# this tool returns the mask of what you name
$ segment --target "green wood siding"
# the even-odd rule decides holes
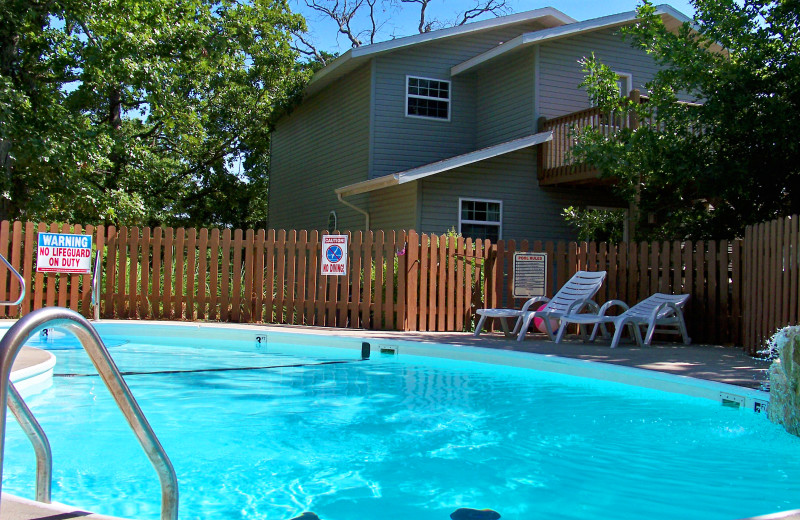
[[[482,148],[529,135],[536,132],[534,113],[534,48],[529,48],[504,58],[495,60],[475,73],[477,80],[476,125],[476,148]]]
[[[572,205],[596,205],[600,206],[619,205],[606,191],[598,188],[539,188],[535,175],[536,149],[525,149],[422,179],[422,212],[421,231],[428,233],[443,233],[454,226],[458,229],[459,197],[501,200],[503,204],[503,239],[575,240],[576,232],[567,225],[561,216],[563,208]]]
[[[617,72],[632,73],[633,87],[644,91],[644,84],[652,79],[658,68],[653,59],[640,49],[635,49],[622,39],[618,29],[606,29],[541,44],[539,52],[539,102],[541,115],[550,118],[591,107],[586,91],[578,87],[584,76],[578,61],[594,52],[596,57]]]
[[[333,189],[367,179],[369,156],[370,66],[367,65],[339,80],[320,93],[307,99],[290,114],[280,119],[272,136],[269,206],[269,227],[281,229],[321,229],[327,226],[329,211],[336,210],[340,229],[364,229],[364,216],[338,202]]]

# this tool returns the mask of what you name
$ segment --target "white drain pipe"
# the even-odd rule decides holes
[[[337,197],[340,202],[347,206],[364,215],[365,217],[365,230],[367,233],[370,229],[370,215],[367,211],[360,208],[345,200],[344,199],[341,193],[337,193]]]

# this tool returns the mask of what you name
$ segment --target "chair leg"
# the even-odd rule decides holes
[[[602,336],[605,338],[609,336],[605,324],[595,323],[591,334],[588,342],[594,342],[597,336],[597,333],[599,329],[602,331]]]
[[[568,325],[568,323],[563,320],[561,320],[558,332],[555,339],[555,343],[560,343],[562,339]]]
[[[615,330],[613,338],[611,342],[610,348],[616,348],[618,345],[621,338],[622,333],[626,326],[624,323],[619,323],[615,325]]]
[[[480,332],[481,332],[487,317],[486,315],[480,315],[480,317],[474,333],[474,337],[475,337],[479,336]]]
[[[546,332],[550,340],[553,341],[555,339],[551,324],[551,321],[549,317],[544,319],[544,323]]]
[[[691,344],[691,339],[688,335],[688,333],[682,313],[677,316],[678,320],[678,326],[682,336],[683,342],[686,346],[687,345]]]
[[[608,329],[606,323],[595,324],[595,328],[596,330],[599,324],[602,337],[604,338],[608,338],[611,336],[608,331]],[[595,329],[595,337],[596,335],[596,331]]]
[[[523,316],[521,315],[519,316],[518,316],[515,322],[515,325],[513,329],[511,335],[515,335],[518,333],[521,326],[523,320]]]
[[[654,321],[648,325],[648,327],[644,340],[644,344],[646,345],[650,345],[655,332],[656,322]]]
[[[631,323],[629,324],[632,329],[632,335],[634,336],[637,346],[642,347],[644,346],[641,332],[640,325],[635,323]]]
[[[518,333],[517,340],[519,342],[523,341],[525,335],[534,317],[534,313],[530,313],[525,316],[524,321],[522,315],[519,320],[522,320],[522,324]]]

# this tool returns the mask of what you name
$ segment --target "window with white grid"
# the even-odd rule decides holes
[[[406,107],[406,116],[413,117],[446,120],[450,119],[450,82],[448,81],[417,77],[407,76]]]

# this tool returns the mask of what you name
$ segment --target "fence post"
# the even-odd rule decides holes
[[[408,230],[406,251],[402,268],[405,278],[405,305],[404,330],[409,331],[414,331],[418,330],[418,282],[419,260],[419,237],[416,231]]]

